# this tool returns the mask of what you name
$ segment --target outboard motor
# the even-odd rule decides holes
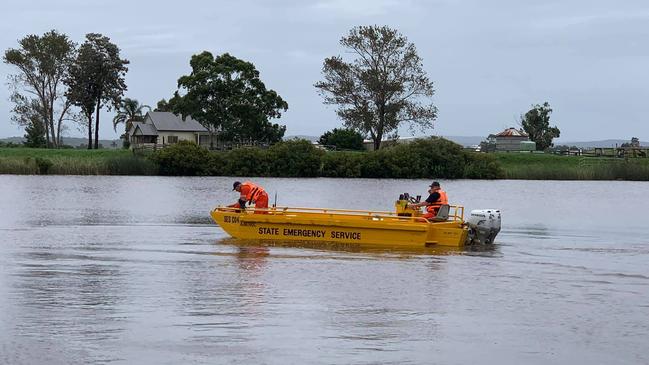
[[[467,239],[467,244],[492,244],[494,241],[496,236],[501,229],[501,215],[500,210],[492,209],[485,209],[481,210],[472,210],[469,217],[465,222],[470,230]]]

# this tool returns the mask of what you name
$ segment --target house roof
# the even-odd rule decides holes
[[[188,116],[184,121],[178,116],[170,112],[148,112],[147,114],[150,118],[153,124],[158,131],[176,131],[199,132],[208,132],[208,130],[195,120]]]
[[[153,125],[140,122],[134,122],[133,130],[133,134],[135,134],[137,129],[140,129],[142,135],[149,135],[153,136],[154,135],[158,135],[156,128]]]
[[[511,127],[495,135],[498,137],[529,137],[526,133],[521,130],[517,130],[516,128]]]

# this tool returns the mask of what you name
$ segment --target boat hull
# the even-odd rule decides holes
[[[328,242],[400,248],[406,249],[439,246],[462,247],[466,240],[468,231],[461,221],[429,222],[408,218],[375,214],[342,214],[322,212],[295,212],[284,210],[271,210],[263,214],[252,214],[252,212],[239,212],[226,208],[217,208],[210,213],[213,220],[225,231],[234,238],[249,240],[262,240]]]

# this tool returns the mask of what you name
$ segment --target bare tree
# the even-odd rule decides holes
[[[381,141],[385,135],[396,132],[400,124],[407,123],[412,127],[419,126],[422,130],[432,127],[437,115],[437,109],[430,100],[434,93],[433,82],[429,80],[423,68],[422,62],[413,43],[408,43],[408,39],[397,31],[386,26],[360,26],[352,29],[347,36],[340,39],[340,44],[356,58],[350,62],[346,62],[340,55],[325,59],[323,69],[324,81],[317,82],[315,86],[323,97],[325,104],[338,104],[337,113],[347,127],[358,131],[372,138],[375,150],[380,148]]]

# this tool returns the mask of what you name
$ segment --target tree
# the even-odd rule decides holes
[[[549,122],[552,111],[548,102],[546,102],[542,105],[536,104],[523,116],[521,116],[521,124],[524,130],[528,135],[531,141],[535,141],[537,150],[544,150],[552,146],[552,139],[560,136],[560,131],[556,126],[552,127],[549,126]]]
[[[120,58],[120,50],[115,44],[111,43],[108,37],[95,33],[88,33],[85,41],[81,46],[69,83],[73,89],[69,97],[81,108],[89,121],[89,149],[92,145],[91,120],[92,113],[88,111],[94,102],[95,115],[94,138],[94,148],[98,149],[99,118],[101,109],[105,106],[109,109],[118,107],[124,92],[127,88],[125,82],[125,75],[128,70],[126,66],[130,61]]]
[[[155,109],[153,110],[156,112],[170,112],[172,111],[168,101],[164,98],[159,101],[158,101]]]
[[[145,109],[151,110],[150,106],[139,103],[136,99],[124,98],[120,103],[119,107],[118,107],[116,116],[113,119],[113,123],[114,129],[116,132],[117,125],[121,123],[125,123],[125,133],[120,137],[125,139],[126,133],[130,127],[132,122],[136,121],[140,121],[144,120],[143,110]]]
[[[192,117],[208,129],[210,136],[210,148],[214,146],[214,137],[217,133],[226,140],[253,141],[264,141],[272,143],[281,140],[286,127],[270,123],[268,119],[281,117],[281,112],[288,110],[288,105],[275,91],[267,89],[259,77],[259,73],[252,63],[241,60],[226,53],[215,58],[210,52],[205,51],[191,57],[190,64],[192,70],[191,74],[180,77],[178,81],[178,89],[168,104],[174,113]]]
[[[340,55],[325,59],[323,69],[324,80],[314,84],[325,103],[338,105],[337,113],[347,127],[370,136],[374,143],[375,149],[379,149],[383,137],[396,131],[400,124],[407,123],[412,128],[418,125],[422,130],[432,127],[437,115],[437,109],[430,100],[434,93],[433,82],[429,80],[423,68],[422,61],[418,55],[414,44],[408,43],[407,38],[397,31],[386,26],[362,26],[353,28],[339,43],[356,58],[350,62],[345,62]]]
[[[65,35],[53,30],[41,35],[29,35],[18,41],[19,48],[6,50],[3,59],[5,63],[15,66],[19,69],[19,73],[9,77],[9,83],[15,89],[10,99],[22,103],[17,108],[33,108],[28,113],[36,113],[41,114],[47,144],[56,147],[61,143],[61,133],[63,121],[66,120],[71,105],[64,96],[65,88],[64,80],[67,74],[75,52],[75,44]],[[33,96],[25,96],[21,91]],[[18,120],[23,120],[21,116],[17,116]]]
[[[37,148],[42,148],[47,147],[47,142],[45,136],[45,128],[43,123],[39,120],[35,120],[30,124],[25,129],[26,134],[24,136],[26,140],[22,144],[26,147]]]
[[[347,129],[340,129],[334,128],[334,129],[325,133],[320,137],[319,142],[322,145],[334,146],[338,149],[360,150],[364,150],[363,141],[363,136],[359,133],[353,130]]]
[[[97,72],[96,68],[98,63],[99,56],[87,41],[79,49],[77,56],[71,66],[69,74],[65,81],[68,86],[67,99],[74,105],[81,109],[81,113],[87,122],[88,141],[87,148],[92,150],[93,146],[93,122],[92,117],[97,105],[97,79],[96,81]]]

